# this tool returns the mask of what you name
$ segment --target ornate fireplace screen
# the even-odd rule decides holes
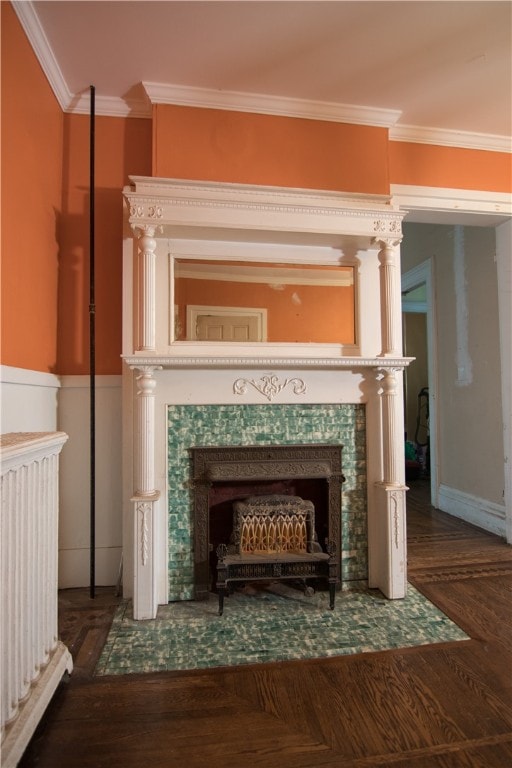
[[[210,565],[210,555],[212,548],[210,533],[210,492],[215,483],[238,482],[262,483],[276,481],[305,480],[325,480],[327,484],[327,536],[336,545],[338,575],[341,574],[341,486],[344,479],[342,472],[342,445],[311,444],[307,445],[203,447],[191,448],[194,506],[194,589],[195,599],[206,599],[211,589],[212,575]],[[291,544],[301,534],[301,530],[289,532]]]
[[[314,506],[311,502],[293,497],[277,495],[267,496],[261,495],[234,503],[233,539],[237,542],[240,554],[265,554],[291,552],[305,552],[317,542],[314,533]],[[308,527],[313,532],[311,537],[312,541],[308,541]]]

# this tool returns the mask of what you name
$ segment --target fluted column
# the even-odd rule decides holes
[[[398,395],[398,384],[396,376],[396,369],[389,368],[383,371],[381,384],[383,442],[383,480],[384,484],[402,485],[404,478],[404,436],[402,400]]]
[[[136,378],[137,385],[134,450],[134,494],[131,500],[134,505],[134,538],[134,568],[133,613],[135,619],[146,619],[155,618],[157,609],[155,558],[155,522],[156,506],[161,494],[155,487],[154,447],[155,443],[155,392],[156,382],[153,376],[155,370],[159,370],[161,366],[141,366],[133,368],[139,372]]]
[[[138,235],[137,245],[139,250],[138,267],[138,351],[154,351],[156,347],[156,289],[156,249],[157,243],[154,237],[156,229],[153,225],[135,228]]]
[[[378,240],[380,250],[378,255],[379,261],[380,285],[381,323],[381,356],[395,357],[400,355],[402,346],[401,331],[401,306],[399,254],[398,250],[399,240]]]

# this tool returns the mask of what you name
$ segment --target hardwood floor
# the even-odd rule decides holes
[[[61,593],[60,634],[74,656],[75,670],[67,682],[62,683],[21,762],[20,768],[139,768],[147,765],[156,768],[288,768],[390,766],[406,768],[510,768],[512,764],[512,549],[501,540],[429,507],[424,480],[417,482],[408,495],[409,580],[472,637],[469,641],[318,660],[221,669],[97,678],[92,677],[117,602],[112,589],[101,590],[93,602],[85,590],[71,590]]]

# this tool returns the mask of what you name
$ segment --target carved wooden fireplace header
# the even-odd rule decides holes
[[[309,445],[205,447],[192,448],[193,469],[192,473],[194,504],[195,599],[204,599],[210,590],[211,580],[209,557],[212,549],[210,531],[210,494],[213,484],[227,482],[264,484],[273,481],[314,480],[325,480],[328,485],[326,520],[327,537],[334,541],[339,558],[341,551],[341,489],[344,478],[342,472],[342,446],[313,444]]]
[[[411,361],[402,356],[400,269],[401,223],[403,216],[388,197],[222,183],[134,177],[125,191],[125,235],[123,257],[123,401],[124,489],[123,562],[125,595],[133,598],[135,619],[154,618],[158,607],[169,599],[169,533],[173,510],[172,482],[167,472],[169,437],[165,415],[167,405],[259,405],[263,403],[364,404],[366,410],[368,559],[368,582],[392,599],[406,595],[405,502],[402,371]],[[353,275],[354,331],[349,343],[273,342],[205,342],[183,337],[176,305],[176,264],[206,265],[215,261],[242,267],[264,263],[273,267],[305,265],[311,274],[339,267]],[[199,467],[215,452],[210,450],[197,457],[196,488],[215,481],[216,474],[226,469],[225,457],[209,461],[208,470]],[[205,541],[183,545],[202,552],[195,564],[204,586]],[[341,474],[330,458],[330,486],[337,495]],[[205,491],[196,498],[200,527],[205,525]],[[291,476],[301,474],[300,461],[289,457]],[[252,460],[239,461],[239,470],[248,473]],[[328,440],[319,433],[311,439],[317,443]],[[298,307],[300,289],[291,298]],[[269,386],[258,386],[258,380],[267,382]]]

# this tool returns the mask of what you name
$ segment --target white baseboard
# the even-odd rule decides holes
[[[59,576],[58,581],[59,589],[66,589],[90,586],[90,548],[80,549],[59,549]],[[95,562],[95,585],[100,586],[107,586],[116,585],[119,577],[121,563],[122,547],[96,547]]]
[[[485,500],[441,484],[438,493],[438,503],[439,509],[494,534],[504,537],[506,533],[505,516],[505,506]]]

